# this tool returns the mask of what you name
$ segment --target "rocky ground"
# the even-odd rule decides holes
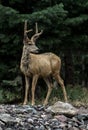
[[[34,107],[27,105],[24,106],[20,105],[0,105],[0,130],[88,130],[88,108],[80,107],[77,112],[78,113],[73,114],[73,115],[68,113],[70,112],[63,114],[65,113],[56,113],[52,112],[49,108],[49,106],[45,107],[41,105],[35,106]]]

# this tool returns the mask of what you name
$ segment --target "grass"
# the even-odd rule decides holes
[[[76,86],[71,87],[73,86],[67,86],[66,89],[68,97],[68,102],[74,105],[75,106],[79,107],[80,106],[88,106],[88,88],[85,88],[81,86],[78,85]],[[64,101],[63,94],[63,93],[60,87],[58,87],[56,91],[56,89],[53,89],[53,91],[51,95],[50,102],[51,103],[53,103],[59,100],[62,101]]]
[[[83,106],[88,107],[88,88],[85,88],[81,86],[77,85],[75,86],[67,86],[66,89],[68,98],[68,102],[77,107]],[[57,88],[53,88],[51,95],[49,99],[49,105],[51,105],[58,101],[63,101],[64,103],[64,98],[62,90],[60,86],[55,87]],[[3,103],[7,101],[8,102],[13,100],[14,99],[18,99],[20,98],[21,100],[21,94],[19,95],[20,94],[15,95],[15,93],[7,92],[6,90],[3,94],[3,91],[0,90],[0,103]],[[36,105],[39,104],[43,104],[44,100],[46,96],[47,90],[47,86],[45,89],[41,87],[41,92],[40,90],[39,94],[37,94],[35,98],[36,104]],[[31,98],[29,98],[29,103],[31,103]],[[19,98],[16,97],[19,96]]]
[[[77,85],[78,86],[67,86],[66,89],[68,98],[68,102],[77,107],[83,106],[88,107],[88,88],[85,88],[81,86]],[[58,88],[53,88],[51,95],[49,99],[49,104],[51,105],[58,101],[63,101],[64,103],[64,98],[62,90],[60,86],[56,87]],[[43,104],[43,102],[45,98],[47,91],[48,90],[42,90],[40,96],[40,98],[36,98],[36,104]]]

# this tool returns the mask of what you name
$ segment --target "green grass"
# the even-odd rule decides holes
[[[66,89],[68,98],[68,102],[74,105],[75,106],[79,106],[77,107],[82,106],[87,106],[88,108],[88,88],[85,88],[81,86],[78,85],[76,86],[71,87],[73,86],[67,86]],[[62,90],[63,89],[59,86],[55,87],[57,88],[53,88],[51,95],[49,99],[49,104],[51,105],[58,101],[63,101],[64,103],[64,98]],[[9,102],[15,99],[21,99],[21,93],[19,94],[17,94],[13,92],[13,93],[9,91],[4,91],[0,90],[0,103],[5,103],[6,101]],[[41,87],[41,91],[40,91],[39,95],[36,95],[35,100],[36,105],[39,104],[43,104],[44,100],[46,96],[47,90],[47,86],[45,89]],[[31,102],[31,98],[29,98],[29,105]]]
[[[66,89],[68,98],[68,102],[77,107],[83,106],[87,107],[85,106],[88,106],[88,89],[78,85],[76,86],[71,87],[73,86],[67,86]],[[64,99],[63,92],[60,86],[56,87],[58,88],[53,88],[52,92],[49,99],[49,105],[51,105],[58,101],[60,101],[64,102]],[[45,89],[42,89],[40,94],[39,95],[39,99],[37,96],[35,99],[36,105],[39,104],[43,104],[45,97],[46,97],[47,89],[43,90]],[[28,102],[31,102],[31,98],[30,101]]]
[[[66,89],[68,98],[68,102],[76,106],[88,106],[88,88],[86,88],[76,85],[78,86],[72,86],[74,87],[70,86],[67,86]],[[50,98],[50,103],[52,103],[52,104],[57,101],[60,100],[60,101],[64,101],[63,94],[63,93],[60,87],[59,88],[59,85],[57,89],[53,89],[53,91]]]

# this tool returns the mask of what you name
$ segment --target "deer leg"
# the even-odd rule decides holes
[[[25,76],[25,95],[23,105],[26,105],[28,101],[28,96],[29,84],[29,77]]]
[[[38,78],[38,75],[34,75],[36,76],[33,76],[32,85],[32,105],[36,104],[35,103],[35,89]]]
[[[55,78],[62,88],[64,96],[64,99],[66,103],[67,101],[67,95],[66,90],[64,84],[64,82],[58,73],[56,76],[55,74]]]
[[[47,105],[48,103],[49,98],[52,90],[53,86],[51,79],[47,78],[44,78],[45,81],[48,87],[48,91],[44,102],[44,105]]]

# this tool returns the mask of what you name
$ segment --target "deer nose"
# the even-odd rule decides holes
[[[36,53],[34,54],[39,53],[39,48],[37,47],[33,47],[30,51],[32,53]]]
[[[40,52],[40,49],[38,47],[35,52],[38,53]]]

